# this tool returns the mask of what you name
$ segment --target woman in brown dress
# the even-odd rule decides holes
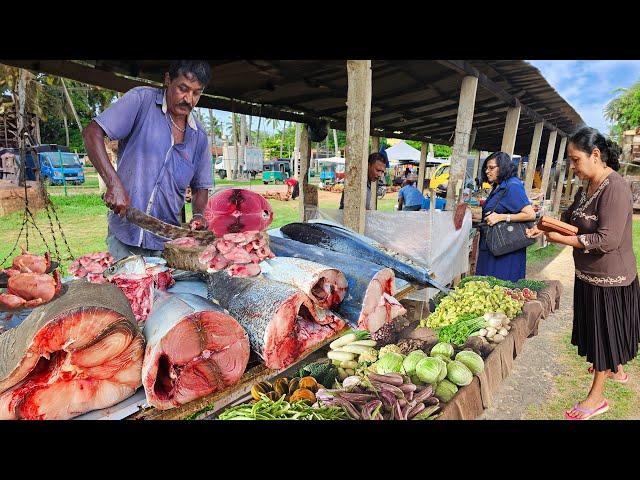
[[[568,157],[578,179],[588,181],[587,187],[579,189],[573,203],[560,219],[579,228],[577,236],[565,236],[555,232],[545,233],[549,241],[573,247],[575,267],[574,308],[572,344],[578,346],[578,354],[585,357],[593,366],[588,370],[595,374],[588,397],[564,413],[569,420],[583,420],[608,411],[609,405],[603,394],[605,379],[626,383],[628,376],[621,367],[637,355],[640,338],[640,288],[636,261],[632,246],[632,222],[633,214],[631,190],[625,180],[616,172],[619,168],[619,148],[595,129],[583,127],[568,140]],[[531,237],[542,233],[535,227],[528,232]]]

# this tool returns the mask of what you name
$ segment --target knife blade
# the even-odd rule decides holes
[[[213,241],[216,237],[210,230],[192,230],[167,223],[143,212],[133,207],[129,206],[126,211],[126,219],[139,227],[154,234],[167,239],[175,239],[185,237],[192,237],[208,243]]]

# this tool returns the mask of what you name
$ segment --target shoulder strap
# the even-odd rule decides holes
[[[492,211],[489,213],[494,213],[495,211],[495,210],[504,196],[507,192],[508,186],[505,186],[505,188],[496,202],[494,207]]]

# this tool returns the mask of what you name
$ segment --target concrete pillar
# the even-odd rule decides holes
[[[515,107],[511,107],[508,109],[505,123],[505,128],[503,135],[501,150],[502,151],[512,156],[514,151],[520,114],[521,109],[520,105]]]
[[[542,201],[546,200],[547,196],[546,194],[548,189],[549,180],[551,165],[553,162],[553,156],[557,134],[557,130],[555,130],[550,133],[545,160],[544,170],[543,175],[541,187],[542,197]]]
[[[472,149],[475,143],[475,141],[477,133],[477,129],[475,128],[473,128],[471,132],[471,134],[469,144],[469,149]]]
[[[309,136],[308,125],[304,124],[301,130],[300,139],[300,174],[299,217],[302,222],[308,221],[308,216],[307,207],[317,207],[318,203],[318,195],[317,188],[313,185],[309,185],[309,176],[310,160],[311,146]]]
[[[478,80],[475,76],[465,76],[462,81],[456,125],[453,149],[451,157],[451,164],[450,175],[447,189],[446,206],[446,210],[454,210],[457,197],[463,186],[464,179],[466,168],[473,117]]]
[[[478,151],[478,153],[474,158],[474,163],[472,173],[473,177],[473,181],[476,182],[476,179],[479,178],[479,173],[478,171],[480,167],[480,163],[481,151]]]
[[[562,196],[565,173],[566,172],[564,159],[567,141],[567,137],[562,137],[559,150],[556,164],[556,168],[559,172],[558,181],[553,199],[552,206],[552,212],[554,216],[557,216],[559,210],[560,202]]]
[[[380,150],[380,137],[374,136],[371,137],[371,144],[370,153],[379,152]]]
[[[370,131],[371,98],[372,94],[372,73],[370,60],[348,60],[346,65],[348,78],[347,107],[345,163],[344,210],[344,225],[360,233],[364,233],[365,223],[365,211],[366,189],[368,180],[367,169],[368,144]]]
[[[418,174],[417,189],[423,194],[424,188],[426,168],[427,146],[426,142],[422,142],[421,147],[421,152],[418,170]]]
[[[528,197],[530,196],[532,188],[539,152],[544,123],[539,121],[535,126],[534,131],[533,138],[529,155],[529,162],[528,162],[525,180],[525,189]]]

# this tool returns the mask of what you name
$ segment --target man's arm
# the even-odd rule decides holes
[[[191,199],[192,206],[193,216],[190,222],[190,227],[195,230],[196,229],[202,229],[206,228],[206,221],[203,214],[205,209],[208,202],[208,189],[192,189],[192,201]]]
[[[92,163],[107,186],[107,191],[104,197],[104,200],[108,207],[119,215],[124,216],[126,209],[130,204],[130,199],[111,162],[105,147],[104,140],[105,132],[93,119],[83,131],[82,134],[87,153]]]

